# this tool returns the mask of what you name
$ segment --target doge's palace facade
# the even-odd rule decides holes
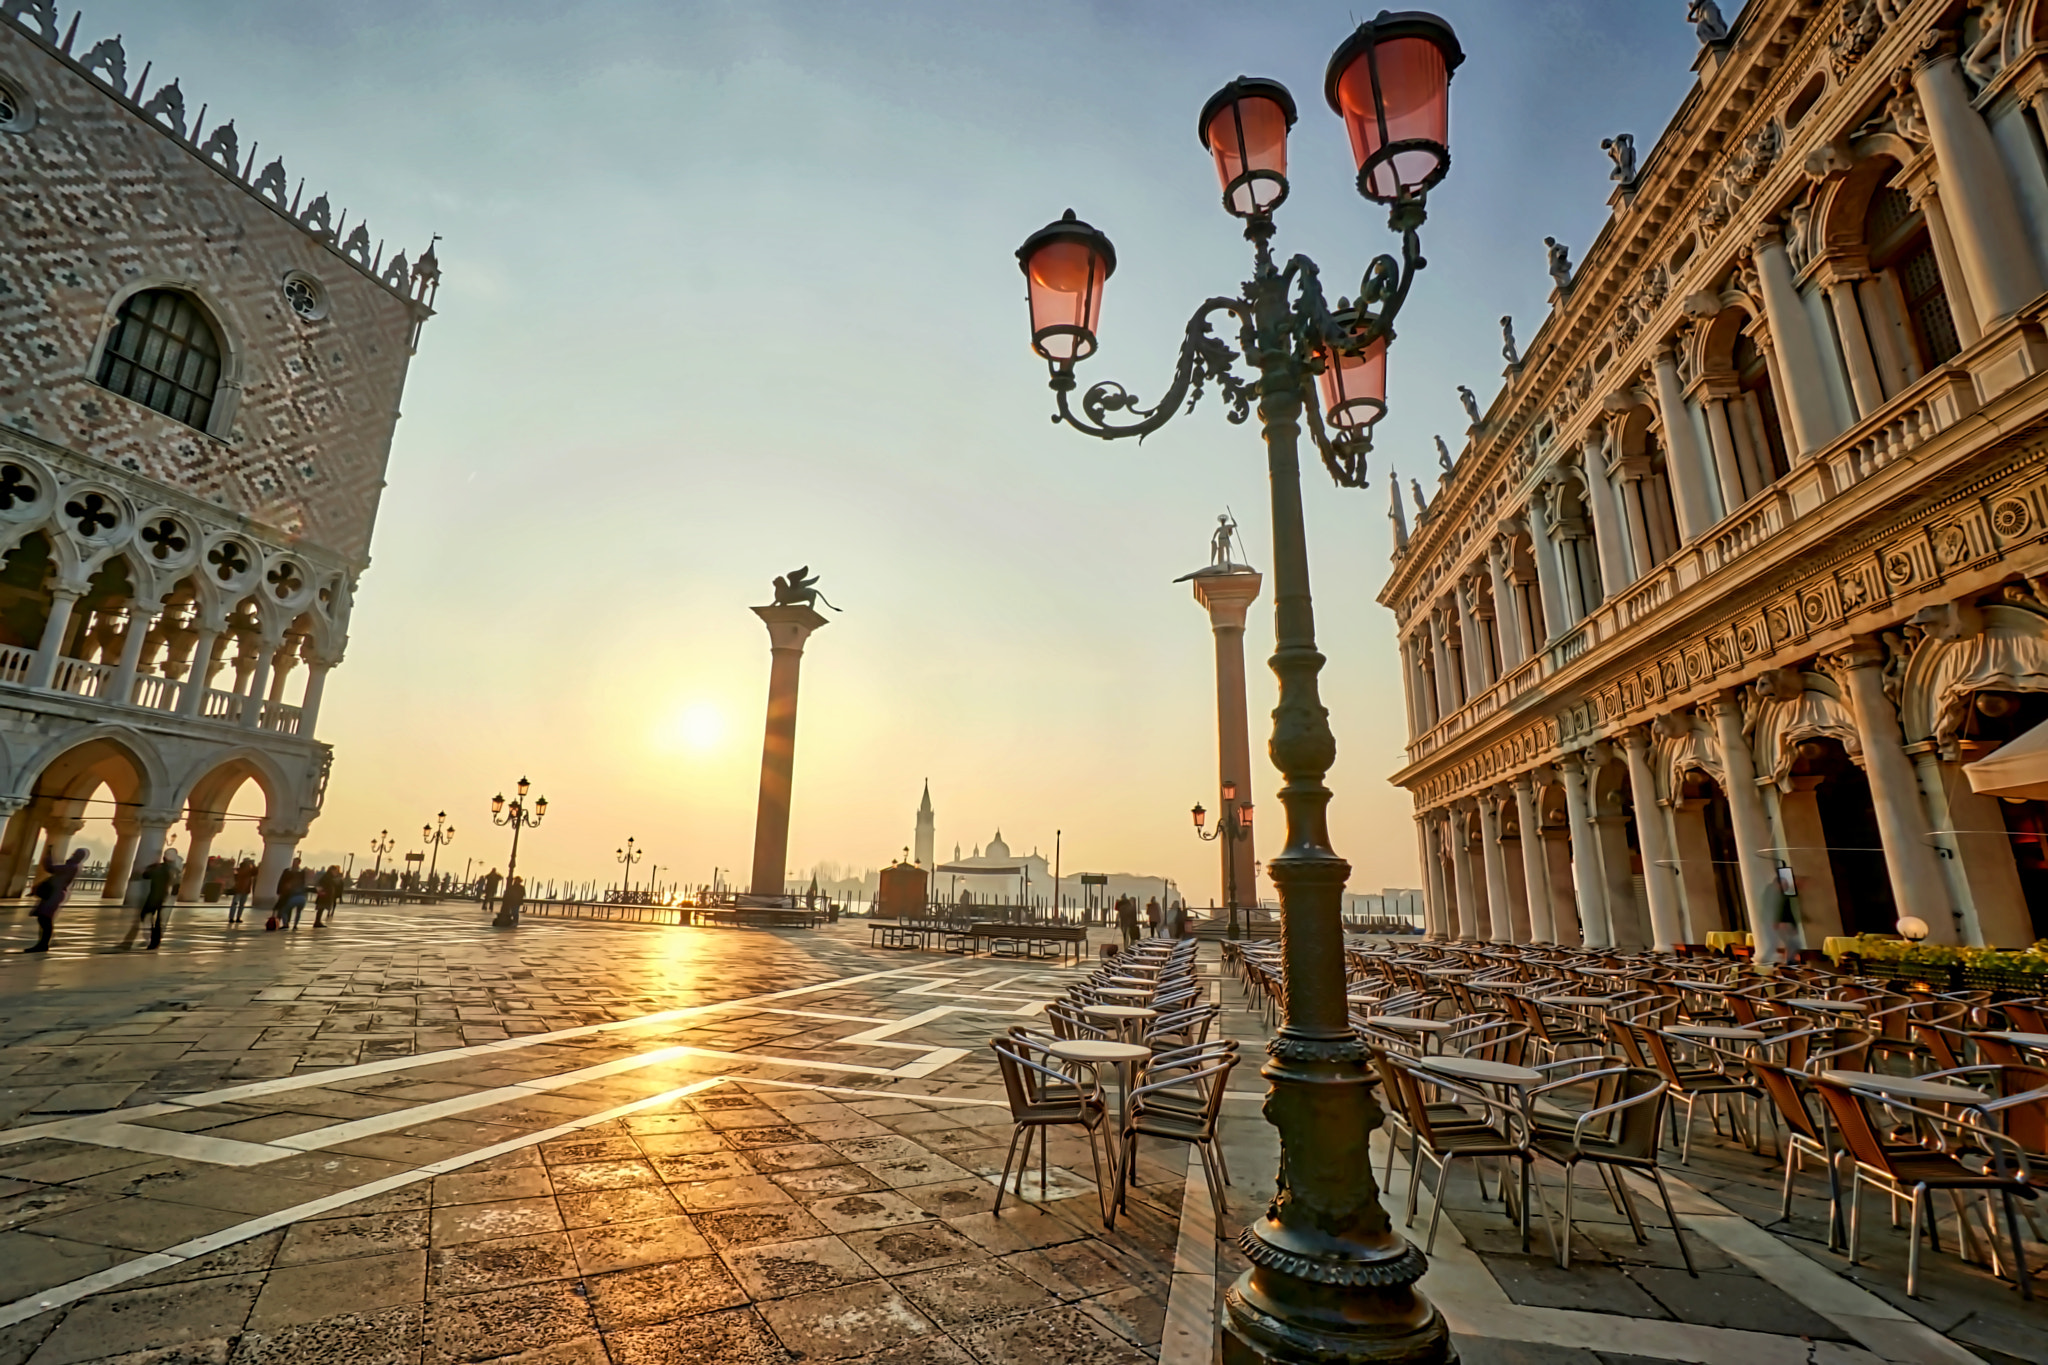
[[[1792,879],[1808,942],[1925,919],[1932,941],[2018,946],[2048,935],[2048,803],[1977,790],[1969,766],[2048,717],[2048,0],[1751,0],[1724,39],[1702,44],[1696,87],[1614,196],[1611,216],[1412,529],[1379,600],[1397,615],[1411,737],[1397,782],[1413,795],[1434,935],[1620,947],[1702,941],[1711,930],[1751,928],[1772,884]]]
[[[61,849],[80,828],[97,791],[111,791],[117,842],[107,886],[116,897],[182,821],[188,835],[186,896],[193,896],[234,792],[253,779],[265,797],[260,894],[267,896],[320,807],[330,755],[315,733],[324,685],[346,646],[351,598],[366,559],[407,366],[439,280],[433,250],[409,263],[288,176],[281,157],[261,162],[231,121],[191,113],[177,80],[134,69],[118,38],[84,42],[48,0],[0,0],[0,556],[0,895],[20,894],[42,845]]]

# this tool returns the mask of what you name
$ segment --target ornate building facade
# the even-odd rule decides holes
[[[290,181],[280,157],[261,167],[232,122],[189,115],[179,82],[133,73],[118,37],[85,46],[47,0],[0,0],[0,196],[8,248],[0,263],[0,858],[0,895],[19,895],[43,846],[63,849],[107,790],[116,834],[107,894],[121,895],[130,869],[152,862],[180,821],[189,836],[185,895],[193,895],[234,793],[253,780],[266,802],[260,892],[267,896],[320,807],[331,753],[314,735],[327,674],[343,657],[355,584],[364,568],[407,367],[439,281],[433,249],[411,263]]]
[[[2048,45],[2048,2],[2035,0],[1751,0],[1725,38],[1702,45],[1696,86],[1639,167],[1617,154],[1611,215],[1409,535],[1404,529],[1381,602],[1396,614],[1412,737],[1396,781],[1413,795],[1433,934],[1616,947],[1692,941],[1775,917],[1775,887],[1793,886],[1807,942],[1924,919],[1931,941],[2014,946],[2048,935],[2048,804],[1978,789],[1970,765],[2048,718]]]

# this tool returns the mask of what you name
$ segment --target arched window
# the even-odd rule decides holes
[[[220,378],[222,350],[218,337],[194,298],[178,290],[154,289],[137,292],[123,304],[103,354],[98,377],[100,385],[202,431],[207,428]]]
[[[1750,420],[1748,431],[1752,444],[1761,436],[1769,466],[1765,482],[1772,482],[1789,472],[1789,459],[1784,440],[1780,415],[1776,404],[1767,357],[1749,336],[1740,336],[1734,344],[1732,360],[1745,411]]]
[[[1914,207],[1909,196],[1896,185],[1888,185],[1874,192],[1865,219],[1865,239],[1872,269],[1888,274],[1896,283],[1906,323],[1922,373],[1945,363],[1962,350],[1923,212]]]

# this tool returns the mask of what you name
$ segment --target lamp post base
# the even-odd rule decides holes
[[[1405,1319],[1399,1302],[1377,1303],[1381,1295],[1370,1289],[1346,1288],[1331,1294],[1324,1312],[1304,1323],[1297,1305],[1290,1305],[1285,1319],[1260,1301],[1254,1270],[1248,1273],[1226,1292],[1226,1320],[1221,1353],[1222,1365],[1413,1365],[1456,1365],[1458,1354],[1440,1314],[1403,1287],[1390,1297],[1423,1307],[1427,1316],[1419,1324]]]

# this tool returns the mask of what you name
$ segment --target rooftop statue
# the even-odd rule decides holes
[[[1728,39],[1729,27],[1716,0],[1689,0],[1687,19],[1695,24],[1696,34],[1703,44],[1719,43]]]
[[[1503,355],[1510,366],[1519,366],[1521,362],[1514,330],[1512,315],[1506,315],[1500,319],[1503,339]]]
[[[1473,428],[1482,425],[1482,416],[1477,404],[1476,395],[1468,387],[1461,385],[1457,387],[1460,400],[1468,417],[1469,423]]]
[[[1551,236],[1544,239],[1548,257],[1548,270],[1559,292],[1570,290],[1572,279],[1572,270],[1569,248]]]
[[[1438,454],[1439,465],[1445,474],[1452,473],[1454,466],[1454,461],[1443,438],[1439,435],[1434,438]]]
[[[1428,509],[1418,481],[1411,477],[1410,483],[1411,497],[1415,508],[1418,521]]]
[[[820,603],[835,611],[841,610],[824,598],[817,587],[818,576],[810,573],[807,565],[773,580],[776,606],[806,606],[814,609]]]
[[[1637,157],[1633,135],[1628,133],[1622,133],[1602,141],[1601,145],[1614,163],[1614,168],[1610,173],[1610,178],[1623,185],[1630,185],[1635,181],[1637,173]]]

